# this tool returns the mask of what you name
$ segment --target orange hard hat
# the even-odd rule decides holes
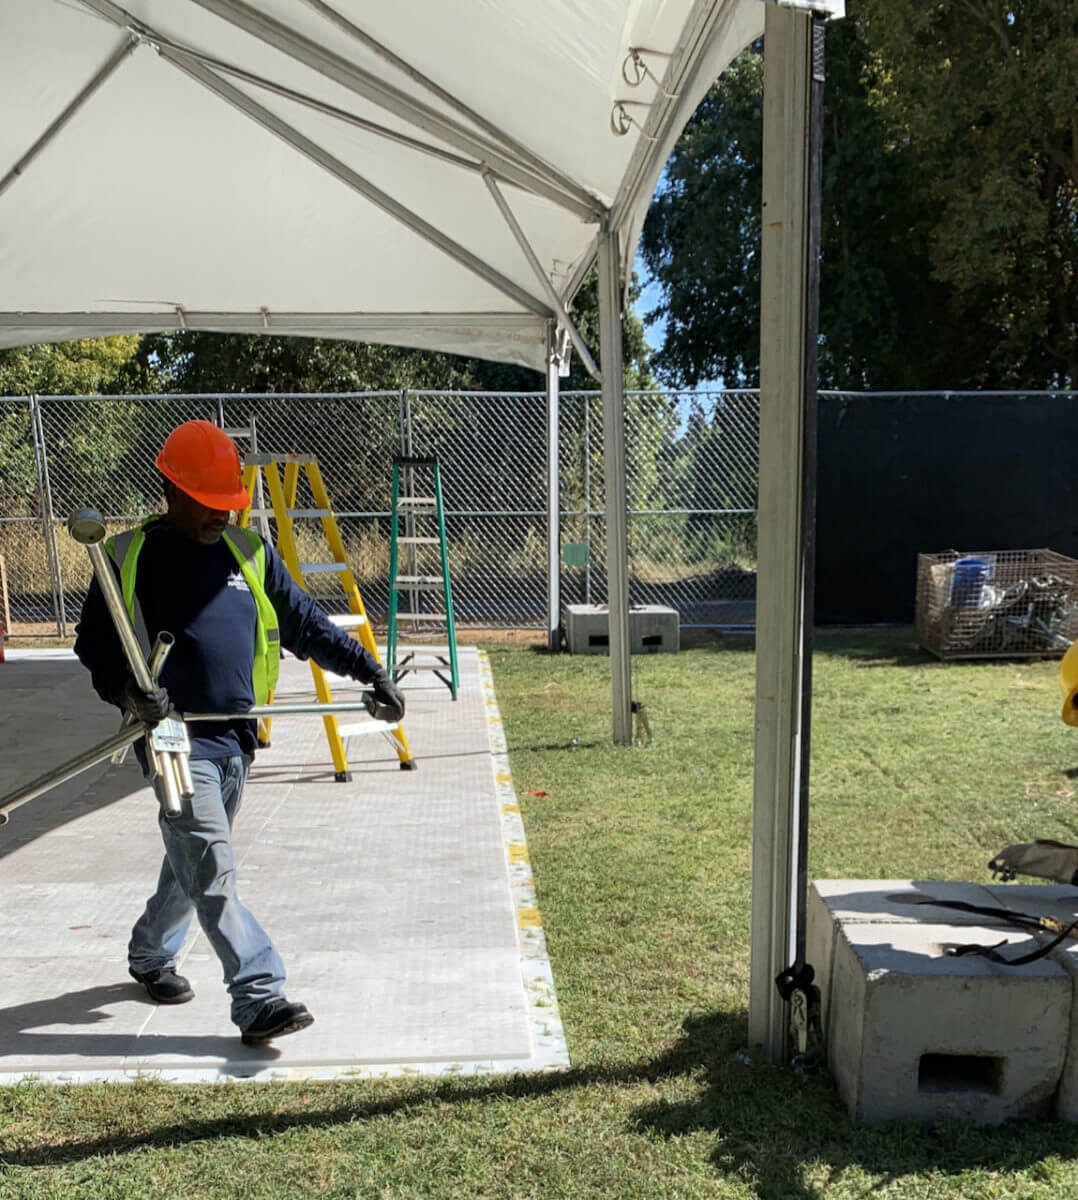
[[[230,438],[214,424],[203,420],[193,420],[180,425],[170,433],[156,459],[156,465],[160,472],[183,492],[205,506],[218,511],[242,510],[250,505],[249,495],[243,484],[240,457],[236,446]]]

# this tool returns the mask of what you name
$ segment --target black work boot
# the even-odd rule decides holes
[[[264,1005],[249,1026],[242,1032],[241,1039],[245,1045],[261,1045],[275,1038],[307,1028],[313,1023],[313,1016],[303,1003],[291,1003],[282,997],[271,1001]]]
[[[177,974],[172,967],[159,968],[143,973],[129,967],[129,972],[135,980],[143,985],[151,999],[160,1004],[180,1004],[194,999],[194,993],[187,979]]]

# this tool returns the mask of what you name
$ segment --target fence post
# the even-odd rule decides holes
[[[30,396],[31,424],[38,473],[41,501],[43,530],[54,612],[57,623],[57,632],[60,637],[67,637],[67,627],[61,567],[55,533],[55,516],[53,510],[47,458],[47,450],[39,398],[36,394]]]
[[[584,602],[590,605],[592,601],[591,506],[590,432],[590,396],[586,392],[583,397],[584,403],[584,494],[585,540],[587,547],[587,561],[585,567],[585,591]]]
[[[560,528],[559,383],[560,359],[556,329],[551,321],[547,333],[546,409],[547,459],[547,501],[548,517],[547,540],[548,562],[547,597],[547,628],[548,648],[552,651],[558,650],[560,619]]]
[[[410,400],[407,387],[400,390],[400,422],[402,455],[406,457],[412,457],[412,424]]]

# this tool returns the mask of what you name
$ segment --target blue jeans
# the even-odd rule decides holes
[[[128,951],[130,966],[139,973],[174,966],[194,914],[222,963],[225,983],[231,996],[231,1019],[241,1030],[249,1026],[265,1003],[283,995],[284,966],[268,935],[238,897],[231,828],[240,804],[250,760],[240,756],[189,762],[195,790],[193,798],[182,800],[182,813],[174,819],[158,818],[166,851],[157,888],[133,929]]]

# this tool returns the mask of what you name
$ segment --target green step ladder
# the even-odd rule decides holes
[[[393,459],[388,617],[386,662],[395,682],[410,672],[430,671],[449,688],[453,701],[458,698],[459,676],[440,466],[437,457],[399,456]],[[449,658],[430,647],[399,646],[401,623],[409,627],[411,638],[445,636]],[[436,547],[437,567],[429,562]],[[417,487],[421,487],[427,494],[417,494]]]

